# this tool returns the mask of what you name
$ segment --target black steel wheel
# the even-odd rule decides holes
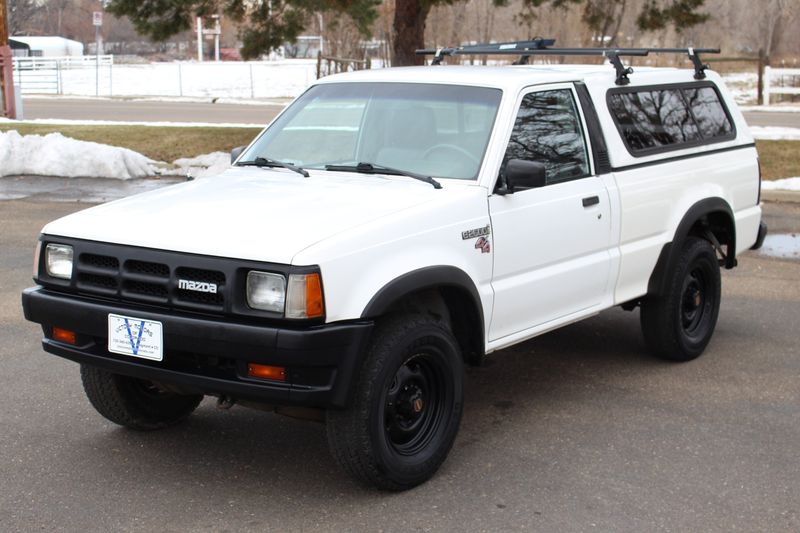
[[[646,298],[642,303],[641,320],[645,340],[649,349],[659,356],[669,360],[686,361],[696,358],[703,352],[713,335],[719,312],[721,288],[719,265],[713,246],[704,239],[689,237],[686,242],[676,267],[670,274],[668,289],[664,295]]]
[[[327,430],[329,445],[333,456],[343,469],[362,482],[387,490],[407,490],[429,479],[444,461],[456,436],[461,418],[463,398],[463,364],[457,343],[445,323],[428,315],[409,314],[392,318],[379,325],[362,368],[352,404],[345,410],[327,412]]]
[[[153,383],[146,380],[111,373],[103,369],[81,364],[81,376],[84,390],[92,406],[105,418],[115,423],[132,429],[146,431],[165,428],[181,422],[191,414],[203,399],[203,395],[184,395],[164,390]]]

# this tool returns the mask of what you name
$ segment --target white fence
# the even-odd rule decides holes
[[[800,86],[797,86],[800,81],[800,69],[773,68],[766,66],[764,76],[764,105],[770,105],[771,95],[775,94],[796,95],[800,95]],[[791,86],[793,81],[796,86]]]
[[[100,63],[96,62],[95,56],[65,58],[14,58],[15,78],[21,82],[23,94],[50,94],[88,96],[230,98],[243,99],[293,97],[303,92],[316,78],[316,59],[293,59],[273,61],[235,62],[168,62],[137,64],[114,63],[113,56],[100,56]]]
[[[107,74],[110,87],[112,78],[113,64],[113,55],[103,55],[99,56],[32,57],[13,57],[14,78],[16,83],[21,87],[22,94],[63,94],[64,84],[64,71],[80,70],[87,71],[93,71],[95,76],[95,94],[99,95],[101,75]]]

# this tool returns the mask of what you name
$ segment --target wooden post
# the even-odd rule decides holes
[[[320,79],[321,75],[321,68],[322,54],[321,49],[319,52],[318,50],[317,60],[316,75],[317,79]]]
[[[0,0],[0,46],[8,45],[8,34],[7,15],[8,9],[6,0]]]
[[[0,93],[2,93],[3,109],[5,117],[16,119],[16,102],[14,93],[12,52],[8,42],[7,8],[7,4],[6,0],[0,0]]]

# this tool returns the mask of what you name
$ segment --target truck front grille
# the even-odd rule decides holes
[[[111,298],[121,301],[139,302],[167,307],[180,307],[205,311],[224,311],[225,306],[226,274],[218,270],[199,268],[191,265],[192,256],[170,252],[158,252],[150,251],[147,255],[161,255],[164,261],[153,261],[129,258],[130,255],[136,255],[137,250],[133,248],[107,246],[107,250],[116,248],[116,254],[81,253],[75,265],[75,285],[79,292]],[[216,288],[216,292],[205,292],[179,288],[178,279],[210,284]]]

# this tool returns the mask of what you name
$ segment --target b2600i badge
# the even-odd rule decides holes
[[[467,230],[462,232],[462,240],[466,240],[478,237],[487,236],[490,234],[490,226],[486,225],[485,227]]]

